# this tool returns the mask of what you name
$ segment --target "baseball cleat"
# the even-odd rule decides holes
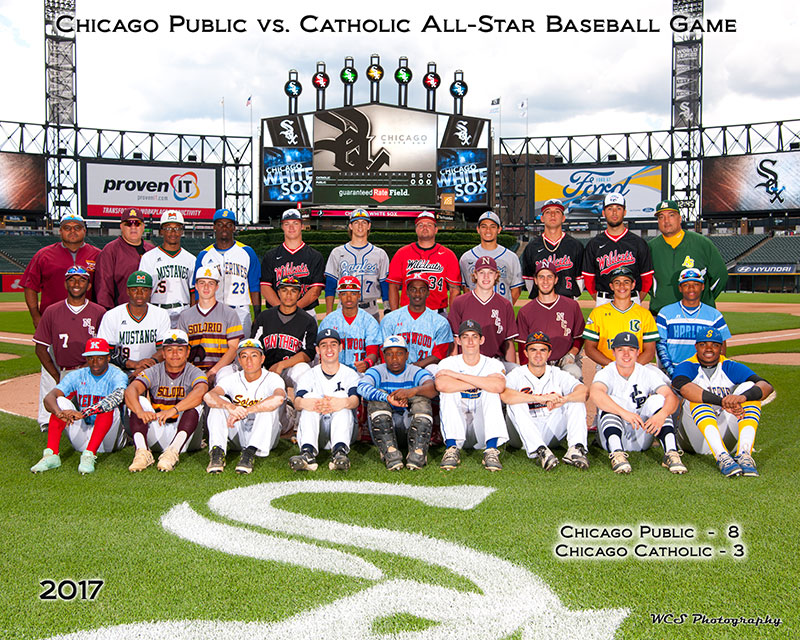
[[[406,467],[410,470],[419,470],[427,464],[427,457],[423,451],[423,449],[415,449],[409,450],[406,459]]]
[[[580,443],[569,447],[561,460],[566,464],[574,466],[579,469],[586,470],[589,468],[588,453],[583,444]]]
[[[717,459],[717,464],[720,471],[725,477],[733,477],[741,475],[743,471],[737,462],[727,452],[723,452]]]
[[[742,475],[746,477],[758,477],[759,475],[754,461],[751,455],[747,453],[742,453],[734,459],[741,469]]]
[[[226,453],[220,446],[214,446],[209,453],[210,459],[206,471],[212,474],[221,473],[224,469],[226,464],[225,457]]]
[[[536,451],[537,458],[543,469],[546,471],[553,469],[559,462],[557,458],[547,446],[540,446]]]
[[[502,465],[499,459],[499,450],[496,448],[487,448],[484,452],[482,463],[487,471],[499,471],[503,469]]]
[[[401,452],[396,448],[390,446],[387,450],[383,457],[387,470],[392,471],[401,470],[404,466]]]
[[[179,461],[179,453],[171,448],[167,448],[159,457],[157,467],[159,471],[168,472],[172,471]]]
[[[78,467],[78,472],[83,475],[93,473],[95,470],[95,465],[96,455],[91,452],[87,450],[82,453],[80,459]]]
[[[612,469],[615,473],[622,474],[629,474],[632,472],[632,468],[628,460],[628,454],[621,450],[610,452],[609,456],[612,465]]]
[[[128,468],[130,472],[138,472],[143,470],[152,465],[155,461],[153,456],[149,449],[136,449],[132,463]]]
[[[289,461],[289,465],[292,470],[297,471],[307,470],[308,471],[317,471],[318,465],[312,450],[304,449],[299,453],[301,454],[290,457]]]
[[[668,469],[672,474],[685,474],[688,470],[686,466],[682,463],[681,458],[682,452],[675,450],[670,450],[665,453],[662,459],[662,466]]]
[[[447,448],[440,463],[440,468],[446,470],[451,470],[456,468],[460,463],[460,452],[457,446],[452,446]]]
[[[50,448],[44,448],[42,459],[30,468],[31,472],[38,473],[57,468],[61,466],[60,456],[58,454],[54,454]]]
[[[350,460],[344,447],[337,447],[332,453],[331,459],[329,463],[329,470],[348,471],[350,468]]]
[[[250,474],[253,470],[255,454],[255,451],[249,448],[243,450],[239,460],[235,468],[235,472],[238,474]]]

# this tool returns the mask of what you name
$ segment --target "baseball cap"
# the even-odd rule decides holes
[[[341,342],[341,338],[338,332],[334,329],[330,328],[326,328],[318,333],[317,338],[317,344],[319,345],[323,339],[334,339]]]
[[[481,326],[476,320],[469,319],[462,322],[459,327],[458,334],[460,336],[467,332],[472,331],[476,332],[480,336],[482,336],[482,330]]]
[[[160,225],[163,225],[167,223],[175,223],[183,225],[185,224],[185,221],[183,215],[180,211],[174,210],[168,210],[163,212],[160,218]]]
[[[248,338],[243,340],[239,342],[237,349],[237,355],[246,349],[255,349],[263,354],[264,350],[260,342],[252,338]]]
[[[536,275],[542,271],[547,270],[556,275],[557,275],[556,269],[550,260],[546,260],[539,262],[536,266],[534,275]]]
[[[693,282],[704,283],[704,279],[703,275],[700,270],[693,268],[688,268],[681,271],[679,275],[679,285],[685,282]]]
[[[276,284],[276,289],[279,289],[283,287],[293,287],[299,289],[303,288],[301,282],[294,276],[286,276],[278,280]]]
[[[621,266],[612,270],[609,274],[609,282],[613,281],[616,277],[624,276],[628,277],[634,283],[636,279],[633,272],[629,267],[625,266]]]
[[[482,213],[478,219],[478,225],[485,220],[489,220],[495,223],[499,226],[501,226],[501,222],[499,216],[492,211],[488,210]]]
[[[135,271],[128,277],[126,285],[128,287],[140,287],[153,288],[153,280],[151,275],[144,271]]]
[[[392,335],[387,337],[384,341],[382,348],[384,351],[388,348],[395,347],[403,348],[407,350],[408,349],[407,344],[405,340],[402,336],[398,335]]]
[[[655,215],[657,216],[659,212],[664,211],[672,211],[679,212],[679,208],[676,201],[672,200],[661,200],[656,207]]]
[[[195,277],[195,281],[201,279],[212,279],[218,282],[221,280],[219,269],[216,265],[208,265],[206,266],[201,266],[196,272]]]
[[[162,346],[173,345],[182,345],[189,346],[189,339],[187,334],[182,330],[178,329],[174,329],[161,340]]]
[[[406,288],[410,282],[414,281],[423,282],[430,288],[430,282],[427,275],[423,273],[417,272],[410,275],[406,280]]]
[[[559,199],[553,198],[545,201],[541,206],[542,213],[546,208],[553,206],[559,208],[562,212],[566,209],[564,205]]]
[[[297,209],[288,209],[283,212],[281,217],[281,221],[290,220],[302,220],[302,216],[301,212]]]
[[[616,193],[608,193],[605,197],[604,201],[603,208],[607,207],[611,205],[619,205],[623,207],[626,207],[625,198],[621,194],[614,192]]]
[[[236,224],[236,216],[233,212],[228,209],[218,209],[214,214],[213,218],[213,222],[220,220],[228,220]]]
[[[93,337],[88,339],[85,346],[85,350],[81,355],[85,357],[99,355],[110,355],[110,350],[109,345],[105,339]]]
[[[73,266],[68,269],[65,273],[65,280],[73,276],[79,276],[89,280],[91,277],[88,271],[81,267],[77,266]]]
[[[416,224],[423,220],[428,219],[432,220],[435,224],[437,220],[434,213],[430,211],[423,211],[416,217],[415,224]]]
[[[624,347],[630,347],[639,349],[639,342],[637,336],[630,332],[621,332],[615,336],[610,347],[613,349]]]
[[[143,216],[140,212],[132,208],[124,210],[120,217],[120,222],[123,223],[132,220],[136,220],[143,221]]]
[[[337,289],[338,292],[346,291],[350,291],[361,292],[361,284],[358,278],[351,276],[343,276],[338,280]]]
[[[696,339],[696,343],[703,342],[710,342],[722,344],[724,341],[721,332],[715,328],[711,327],[702,329],[698,332]]]
[[[535,331],[537,332],[530,333],[527,338],[525,344],[526,349],[530,344],[539,344],[547,346],[548,348],[552,348],[550,339],[548,335],[540,331]]]
[[[369,212],[365,209],[360,207],[352,210],[349,214],[349,223],[357,220],[364,220],[370,223],[371,219]]]
[[[67,213],[61,218],[60,223],[61,224],[68,222],[77,222],[81,224],[85,227],[86,223],[83,217],[76,213]]]
[[[488,256],[481,256],[477,261],[475,265],[474,271],[476,272],[482,269],[489,269],[496,272],[498,271],[498,268],[496,262],[492,257]]]

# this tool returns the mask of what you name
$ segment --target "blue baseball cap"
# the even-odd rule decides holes
[[[630,347],[638,349],[640,348],[638,339],[636,335],[630,332],[622,332],[617,334],[613,340],[611,346],[612,350],[623,347]]]
[[[65,273],[65,280],[66,280],[73,276],[79,276],[89,280],[91,279],[89,272],[83,268],[78,266],[73,266],[68,269]]]
[[[703,342],[710,342],[722,344],[724,342],[722,336],[721,332],[715,328],[711,327],[709,328],[705,328],[699,331],[696,338],[696,343]]]
[[[228,209],[218,209],[215,213],[213,217],[213,222],[216,222],[218,220],[228,220],[236,224],[237,221],[235,213],[234,213]]]
[[[334,329],[330,328],[326,328],[318,333],[317,338],[317,344],[321,343],[322,340],[327,339],[334,339],[341,343],[341,338],[338,332]]]

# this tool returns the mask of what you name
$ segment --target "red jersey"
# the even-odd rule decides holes
[[[131,273],[138,270],[142,255],[155,247],[150,242],[144,241],[138,246],[129,245],[123,238],[119,237],[107,244],[100,253],[97,259],[97,274],[95,280],[95,296],[98,303],[107,309],[129,302],[127,291],[127,280]]]
[[[63,301],[47,308],[44,313],[33,337],[33,341],[52,348],[55,363],[61,369],[73,369],[85,365],[85,358],[81,355],[84,351],[88,339],[96,336],[105,309],[98,304],[88,301],[77,312],[67,302]]]
[[[64,247],[62,243],[58,242],[43,248],[36,252],[25,270],[20,284],[40,294],[39,310],[42,314],[46,308],[55,303],[66,299],[65,274],[68,269],[75,266],[84,268],[89,273],[93,280],[96,262],[100,253],[100,249],[88,244],[82,245],[74,254]]]
[[[553,364],[561,359],[575,344],[580,349],[583,343],[582,335],[585,327],[585,321],[580,306],[576,300],[565,296],[558,296],[555,302],[548,304],[541,303],[536,297],[522,307],[517,316],[517,327],[519,331],[519,338],[522,342],[519,352],[521,364],[527,364],[527,357],[524,352],[524,342],[529,334],[536,331],[540,331],[546,334],[550,339],[552,349],[549,362]]]
[[[445,309],[448,305],[448,286],[461,286],[461,274],[458,260],[452,250],[448,249],[437,243],[427,249],[420,247],[418,243],[412,243],[401,248],[395,253],[390,262],[387,282],[399,285],[401,291],[400,306],[406,306],[409,301],[405,291],[405,281],[414,274],[422,274],[428,278],[430,292],[426,301],[426,306],[434,310]]]
[[[495,293],[485,302],[481,301],[473,291],[458,296],[454,301],[448,315],[448,321],[454,334],[457,335],[460,324],[465,320],[470,319],[477,321],[481,326],[484,338],[484,342],[480,349],[481,354],[490,357],[498,357],[505,360],[505,354],[502,348],[503,342],[507,340],[513,340],[518,334],[513,308],[510,302],[499,294]]]

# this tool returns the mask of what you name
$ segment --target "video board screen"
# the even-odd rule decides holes
[[[46,181],[45,160],[44,156],[16,153],[0,152],[0,210],[44,213],[46,209]]]
[[[488,161],[486,149],[439,149],[437,186],[439,193],[454,193],[456,203],[467,204],[486,204],[488,200]]]
[[[288,148],[268,147],[263,149],[262,202],[268,203],[281,202],[310,202],[312,197],[312,177],[313,173],[312,162],[312,149],[308,147],[294,147]]]

